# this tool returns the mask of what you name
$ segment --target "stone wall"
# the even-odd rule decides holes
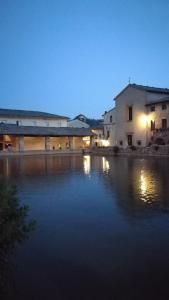
[[[114,151],[114,147],[106,147],[94,148],[91,150],[92,154],[99,155],[119,155],[138,156],[168,156],[169,158],[169,145],[153,145],[149,147],[135,147],[129,148],[129,147],[125,149],[123,148],[119,148],[118,146],[118,153],[115,153]]]

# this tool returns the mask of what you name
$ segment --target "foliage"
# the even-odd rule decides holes
[[[129,148],[133,151],[136,151],[138,149],[133,145]]]
[[[163,139],[164,138],[158,137],[157,139],[156,137],[155,144],[160,145],[165,145],[165,143]]]
[[[119,148],[118,146],[114,146],[113,148],[113,152],[114,154],[118,154],[120,149]]]
[[[29,237],[29,233],[35,228],[35,221],[27,222],[26,219],[28,215],[29,207],[24,205],[22,206],[20,205],[19,200],[17,196],[17,191],[16,187],[10,184],[6,181],[0,178],[0,293],[1,295],[7,285],[8,278],[8,257],[10,253],[14,250],[16,245]]]
[[[159,147],[158,145],[155,145],[154,148],[155,151],[158,151]]]

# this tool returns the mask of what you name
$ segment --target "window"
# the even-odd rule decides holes
[[[16,124],[18,127],[19,125],[19,121],[17,119]]]
[[[123,140],[119,141],[120,146],[124,145],[123,144],[123,141],[121,141]]]
[[[155,121],[151,120],[151,126],[150,124],[151,131],[155,130]]]
[[[138,146],[141,146],[141,140],[138,140],[137,143]]]
[[[166,129],[167,127],[167,119],[162,119],[162,129]]]
[[[155,106],[151,106],[151,109],[150,107],[151,112],[155,111]]]
[[[133,117],[133,110],[132,106],[129,106],[128,109],[128,120],[131,121],[132,121]]]
[[[110,133],[108,129],[107,134],[107,140],[110,136]]]
[[[110,123],[112,123],[112,114],[110,117]]]
[[[167,109],[167,105],[166,104],[162,104],[162,110],[166,110]]]

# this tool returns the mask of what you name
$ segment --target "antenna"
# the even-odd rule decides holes
[[[131,82],[131,77],[129,77],[128,79],[129,85]]]

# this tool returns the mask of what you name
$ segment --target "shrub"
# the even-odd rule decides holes
[[[136,151],[138,149],[133,145],[129,148],[133,151]]]
[[[113,148],[113,152],[114,154],[118,154],[119,150],[120,150],[118,146],[114,146]]]
[[[156,137],[155,144],[160,145],[165,145],[165,143],[163,139],[164,138],[158,137],[157,139]]]
[[[158,151],[159,147],[158,145],[155,145],[154,148],[155,151]]]

